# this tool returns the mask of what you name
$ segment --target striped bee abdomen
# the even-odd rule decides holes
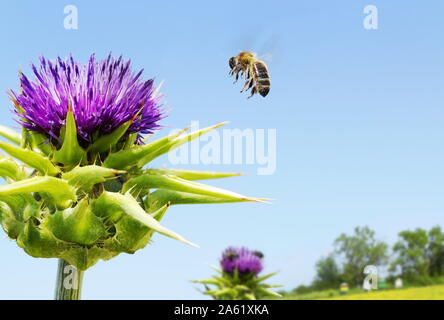
[[[268,73],[268,71],[265,64],[264,63],[260,61],[256,61],[255,63],[254,61],[254,74],[255,72],[257,90],[262,97],[264,97],[269,93],[270,87],[270,81]]]

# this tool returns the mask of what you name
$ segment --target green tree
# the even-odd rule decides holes
[[[434,226],[428,233],[429,242],[428,245],[429,267],[429,275],[433,277],[438,276],[444,276],[444,234],[439,226]]]
[[[400,275],[407,279],[412,279],[418,276],[429,276],[430,260],[428,249],[429,245],[429,237],[427,231],[418,227],[415,231],[407,230],[403,231],[398,234],[400,240],[392,247],[395,254],[395,259],[391,266],[391,271],[399,270]],[[436,229],[432,234],[437,234]],[[431,247],[435,250],[435,244]]]
[[[338,288],[341,282],[341,272],[335,260],[333,255],[329,255],[318,260],[316,264],[316,276],[313,282],[312,286],[318,289]]]
[[[367,265],[383,266],[388,263],[388,245],[382,241],[378,241],[375,237],[375,232],[366,226],[364,227],[355,227],[353,235],[349,236],[345,234],[341,234],[335,241],[335,250],[338,255],[343,261],[342,272],[343,272],[342,279],[352,285],[361,286],[366,275],[362,272]]]

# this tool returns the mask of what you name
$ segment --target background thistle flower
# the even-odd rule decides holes
[[[276,272],[270,273],[260,277],[257,275],[263,270],[263,259],[264,255],[258,251],[252,251],[246,248],[242,248],[228,247],[222,254],[220,261],[221,268],[212,267],[220,274],[209,279],[199,280],[194,280],[191,282],[204,284],[206,289],[203,293],[211,296],[217,300],[254,300],[272,296],[280,297],[279,294],[268,289],[273,288],[282,287],[279,285],[272,285],[261,283],[265,280],[276,274]],[[211,289],[208,285],[213,285],[216,289]]]
[[[227,273],[233,273],[237,269],[240,276],[251,274],[256,275],[262,271],[263,267],[262,259],[263,255],[259,252],[251,251],[246,248],[239,248],[229,247],[223,252],[222,257],[220,263],[223,271]]]
[[[146,144],[141,144],[141,136],[159,127],[158,122],[163,116],[152,80],[141,81],[141,72],[132,74],[129,61],[109,57],[102,61],[96,61],[93,54],[86,65],[78,64],[71,56],[63,62],[59,57],[55,63],[41,57],[39,67],[32,66],[35,76],[34,81],[20,73],[21,93],[11,92],[11,98],[23,129],[21,134],[1,126],[0,134],[13,143],[0,142],[0,148],[20,162],[3,156],[0,160],[0,174],[9,184],[0,187],[0,223],[5,231],[25,252],[34,257],[61,259],[61,269],[67,263],[82,271],[94,265],[99,259],[108,260],[123,252],[132,253],[148,245],[154,232],[194,245],[183,237],[159,224],[170,205],[181,204],[216,203],[254,201],[260,200],[194,181],[235,176],[239,174],[165,169],[143,169],[147,164],[156,158],[224,124],[220,124],[189,133],[186,129]],[[60,288],[58,298],[78,298],[80,294],[69,295]]]

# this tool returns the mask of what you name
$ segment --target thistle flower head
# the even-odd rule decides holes
[[[11,92],[11,97],[16,107],[15,112],[19,115],[21,124],[29,130],[47,135],[51,139],[58,139],[65,124],[69,107],[74,115],[79,141],[82,145],[87,145],[93,142],[98,137],[111,133],[127,121],[133,120],[127,131],[129,133],[147,134],[159,127],[157,123],[163,116],[159,106],[159,99],[152,96],[155,91],[152,79],[145,81],[140,80],[143,69],[136,74],[132,72],[129,60],[125,61],[120,56],[117,60],[110,55],[105,60],[97,61],[92,53],[87,64],[81,64],[75,61],[72,56],[64,60],[59,57],[52,62],[41,56],[39,66],[31,65],[36,79],[31,80],[24,74],[20,73],[21,93]]]
[[[263,257],[262,253],[255,251],[251,251],[246,248],[239,248],[229,247],[223,252],[222,257],[220,261],[221,266],[224,272],[229,273],[233,273],[236,268],[240,275],[251,274],[257,275],[261,272],[263,268],[262,257]]]
[[[215,268],[220,274],[209,279],[195,280],[191,282],[204,284],[206,289],[203,293],[211,296],[217,300],[255,300],[270,296],[280,297],[281,295],[269,289],[275,287],[281,287],[278,285],[269,285],[262,282],[277,273],[275,272],[257,277],[263,268],[263,264],[262,260],[264,256],[260,251],[252,251],[246,248],[242,248],[228,247],[223,253],[220,261],[221,269]]]

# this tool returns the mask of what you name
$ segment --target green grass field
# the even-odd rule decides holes
[[[399,289],[374,291],[366,293],[352,294],[338,296],[328,299],[331,300],[444,300],[444,285],[437,285],[433,286],[415,288]]]
[[[401,289],[382,290],[378,290],[370,292],[364,292],[359,289],[352,289],[347,295],[340,295],[338,290],[328,290],[299,295],[287,295],[282,299],[291,300],[314,300],[318,299],[327,300],[444,300],[444,285],[436,285],[432,286]]]

